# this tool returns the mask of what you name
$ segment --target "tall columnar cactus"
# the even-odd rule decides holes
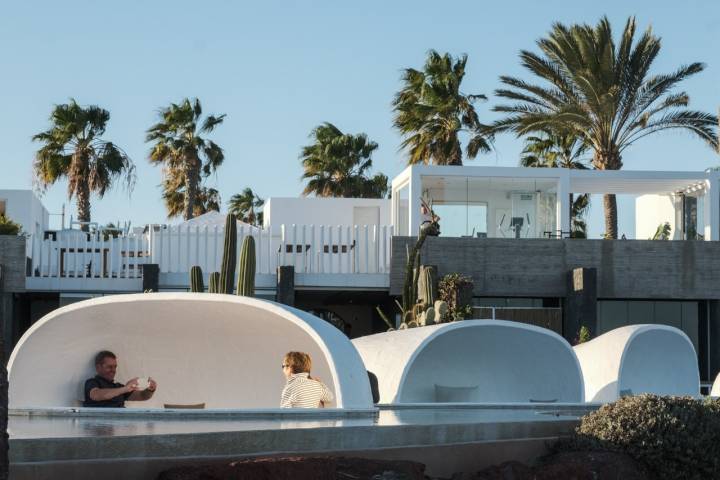
[[[238,268],[237,295],[247,296],[251,297],[254,296],[255,284],[256,261],[255,248],[255,242],[253,236],[246,236],[243,241]]]
[[[209,280],[208,293],[219,293],[220,276],[220,272],[212,272],[209,276]]]
[[[433,306],[437,298],[435,283],[434,267],[423,266],[421,269],[421,275],[418,288],[419,290],[418,299],[422,301],[426,305],[430,307]]]
[[[223,253],[218,293],[233,294],[233,285],[235,274],[236,263],[237,235],[237,220],[236,216],[232,214],[227,214],[226,219]]]
[[[200,293],[204,292],[203,274],[200,266],[192,266],[190,272],[190,282],[191,292],[196,292]]]

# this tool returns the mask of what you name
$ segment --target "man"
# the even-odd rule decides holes
[[[157,384],[153,379],[149,377],[147,388],[141,391],[137,377],[131,379],[124,385],[114,381],[117,368],[117,358],[114,353],[105,350],[98,353],[95,358],[96,377],[86,380],[84,390],[85,398],[83,406],[90,407],[123,408],[126,400],[135,401],[141,401],[150,399],[156,390]]]

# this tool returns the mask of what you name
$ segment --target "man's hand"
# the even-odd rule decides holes
[[[149,390],[151,392],[155,392],[157,388],[157,384],[154,379],[153,380],[150,376],[148,379],[148,382],[149,384],[147,390]]]
[[[138,377],[135,377],[131,379],[125,384],[125,388],[128,393],[130,393],[134,392],[138,390]]]

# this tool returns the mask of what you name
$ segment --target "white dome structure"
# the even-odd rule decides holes
[[[714,397],[715,398],[720,397],[720,374],[718,374],[712,386],[710,393],[710,397]]]
[[[652,324],[654,325],[634,325],[617,328],[585,343],[574,347],[583,372],[585,387],[585,397],[588,402],[613,402],[622,396],[649,393],[660,395],[684,395],[698,397],[700,384],[697,357],[691,341],[681,330],[669,326]]]
[[[583,402],[583,381],[580,367],[571,346],[561,337],[550,330],[525,324],[499,320],[467,320],[457,322],[382,333],[355,339],[353,343],[364,361],[366,368],[378,377],[381,403],[435,403],[456,402],[479,403]]]
[[[12,353],[8,366],[10,386],[10,408],[38,408],[79,406],[83,397],[84,380],[95,375],[93,358],[99,350],[110,350],[118,356],[117,382],[125,382],[133,377],[154,377],[159,387],[152,399],[142,402],[128,402],[127,407],[162,408],[164,404],[189,404],[204,403],[206,408],[241,409],[259,409],[278,408],[285,379],[281,370],[283,355],[290,350],[310,353],[313,361],[312,375],[320,378],[335,394],[335,402],[329,406],[345,409],[373,409],[367,374],[359,355],[346,336],[326,322],[303,311],[271,302],[241,296],[197,293],[151,293],[110,296],[83,301],[55,310],[34,324],[23,336]]]

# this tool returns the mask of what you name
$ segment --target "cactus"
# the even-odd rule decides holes
[[[421,271],[420,280],[418,288],[419,289],[418,298],[423,300],[428,306],[432,306],[437,299],[436,282],[436,268],[433,266],[422,266]]]
[[[229,294],[233,293],[233,284],[235,275],[237,240],[237,221],[236,216],[232,214],[228,214],[226,218],[224,242],[222,262],[220,276],[219,288],[218,293],[222,293]]]
[[[381,318],[386,324],[389,328],[388,327],[388,331],[390,331],[394,330],[394,326],[392,322],[389,319],[384,312],[380,307],[381,306],[376,306],[376,310]]]
[[[415,319],[415,317],[412,311],[408,311],[403,314],[403,323],[407,324]]]
[[[407,324],[407,328],[414,328],[418,327],[418,323],[416,321],[412,321]]]
[[[196,292],[200,293],[204,292],[203,274],[200,266],[192,266],[190,272],[190,282],[191,292]]]
[[[441,323],[446,317],[448,313],[449,308],[447,302],[442,300],[438,300],[434,302],[434,308],[436,316],[436,323]]]
[[[404,322],[399,325],[398,330],[403,330],[408,328],[408,324]]]
[[[434,308],[433,307],[429,307],[424,313],[424,325],[435,325],[433,324],[438,323],[440,322],[436,322],[436,313]]]
[[[208,293],[219,293],[219,289],[220,273],[218,272],[212,272],[209,276],[209,280]]]
[[[418,325],[419,326],[425,326],[427,320],[425,311],[424,313],[423,311],[417,319],[416,322]]]
[[[253,236],[246,236],[243,241],[238,268],[237,295],[247,296],[251,297],[254,296],[255,286],[256,257],[255,252],[255,242]]]

